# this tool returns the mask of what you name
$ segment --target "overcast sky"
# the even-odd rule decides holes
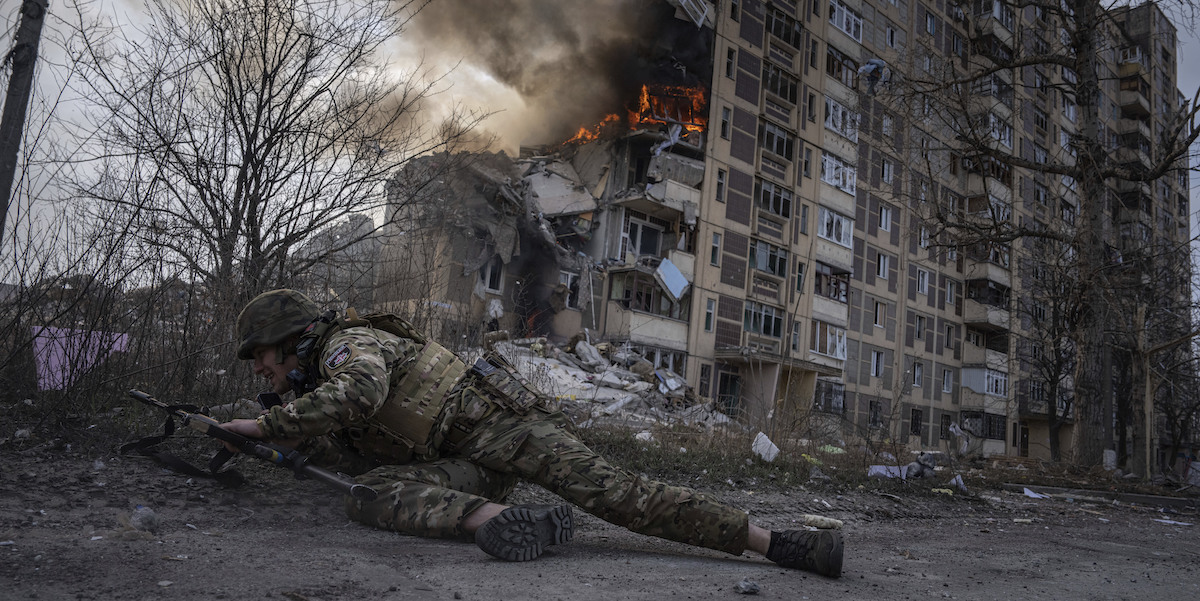
[[[521,143],[522,131],[526,134],[532,131],[531,124],[538,124],[537,114],[544,114],[545,107],[538,106],[492,78],[479,66],[464,62],[451,77],[455,84],[448,94],[489,110],[504,109],[485,124],[486,128],[503,138],[502,146],[512,151]],[[1200,41],[1194,33],[1178,22],[1180,43],[1177,80],[1179,88],[1190,100],[1200,87]],[[19,0],[0,0],[0,57],[8,53],[17,24]],[[141,9],[139,0],[100,0],[102,4],[129,19]],[[1200,172],[1191,175],[1191,195],[1193,212],[1200,210]],[[67,11],[68,7],[61,1],[51,3],[51,16],[47,26],[55,26],[56,11]],[[402,40],[395,46],[399,54],[413,53],[412,47]],[[1200,164],[1200,146],[1197,146],[1191,161],[1193,166]],[[40,68],[43,82],[47,73],[47,67],[44,63]],[[602,4],[613,0],[590,0],[590,4]],[[7,85],[7,67],[0,83]],[[1175,9],[1170,13],[1173,19],[1179,14]],[[52,49],[46,48],[48,54],[54,54]],[[562,0],[572,2],[583,0]]]

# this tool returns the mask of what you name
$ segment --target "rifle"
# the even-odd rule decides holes
[[[130,390],[129,395],[142,402],[163,410],[170,414],[164,427],[166,433],[162,436],[148,438],[122,446],[121,451],[135,450],[158,459],[173,466],[181,460],[170,461],[148,450],[149,446],[159,443],[174,431],[174,418],[178,418],[183,425],[233,445],[241,452],[292,470],[298,479],[309,478],[316,480],[358,500],[371,501],[377,499],[377,491],[367,486],[356,483],[342,475],[334,473],[308,463],[308,457],[295,450],[250,438],[222,428],[217,421],[193,407],[180,405],[168,405],[139,390]],[[209,463],[213,477],[226,473],[217,471],[233,453],[223,448]],[[189,464],[184,464],[189,468],[195,472],[200,472]]]

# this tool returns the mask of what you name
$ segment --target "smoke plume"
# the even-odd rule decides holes
[[[413,49],[419,49],[427,63],[458,66],[450,79],[454,85],[449,93],[467,103],[503,111],[484,125],[501,137],[504,148],[511,149],[520,143],[561,142],[581,126],[596,122],[605,114],[619,111],[664,62],[668,69],[687,74],[677,43],[668,32],[674,8],[660,0],[592,0],[585,2],[554,0],[435,0],[415,17],[406,36]]]

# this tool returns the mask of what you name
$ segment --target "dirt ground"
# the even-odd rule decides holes
[[[774,528],[787,528],[802,513],[819,513],[845,521],[846,552],[843,577],[835,580],[777,567],[757,556],[733,557],[633,534],[578,512],[577,538],[530,563],[507,563],[490,558],[466,541],[420,539],[368,528],[346,520],[337,496],[313,481],[296,481],[284,472],[244,461],[241,468],[252,483],[237,490],[225,489],[208,480],[190,480],[138,457],[88,457],[66,451],[0,449],[0,599],[204,600],[281,599],[292,601],[442,599],[486,600],[701,599],[739,597],[738,582],[752,580],[763,599],[1200,599],[1200,518],[1194,511],[1058,498],[1034,499],[1018,493],[982,489],[952,496],[930,492],[928,485],[898,485],[889,492],[808,486],[781,493],[731,487],[706,491],[749,511],[754,522]],[[138,504],[152,508],[159,524],[154,534],[128,527],[130,512]],[[526,502],[553,498],[538,488],[520,488],[510,501]]]

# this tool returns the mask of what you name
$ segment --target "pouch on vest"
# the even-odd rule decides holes
[[[519,414],[525,414],[534,407],[542,403],[542,397],[529,386],[515,369],[501,357],[494,353],[488,353],[485,357],[478,359],[471,368],[480,387],[493,393],[497,403]]]

